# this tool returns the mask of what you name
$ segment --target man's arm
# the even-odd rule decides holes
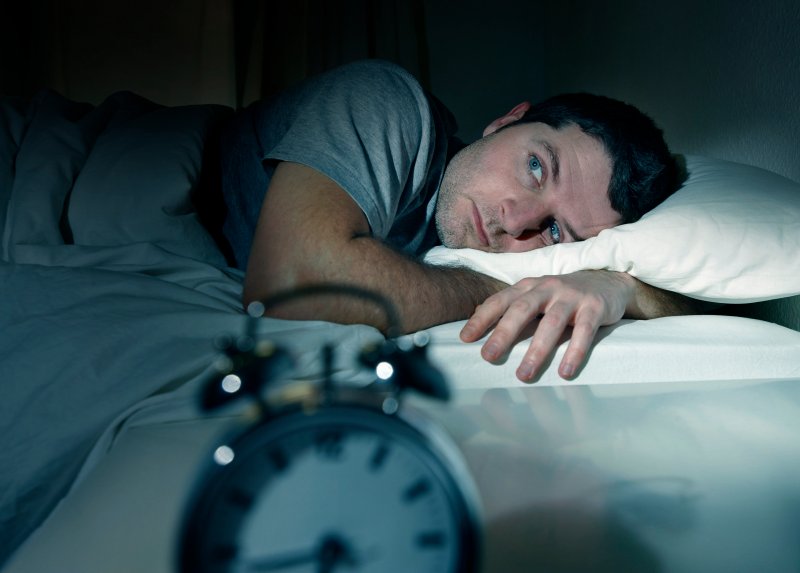
[[[508,285],[467,269],[440,268],[421,264],[395,251],[371,236],[367,218],[351,197],[328,177],[311,168],[283,161],[276,167],[260,215],[249,260],[243,296],[245,305],[254,300],[262,300],[278,292],[304,286],[328,284],[352,285],[371,290],[385,297],[394,304],[400,317],[402,332],[412,332],[438,324],[467,318],[485,298]],[[315,298],[303,299],[275,308],[270,314],[274,317],[368,324],[384,330],[389,326],[381,309],[368,301],[342,296],[321,296]]]
[[[573,326],[572,338],[558,371],[564,378],[572,378],[584,362],[599,326],[617,323],[623,317],[644,318],[697,312],[689,299],[650,287],[626,274],[603,271],[585,271],[561,276],[526,279],[512,286],[467,269],[436,267],[417,263],[371,237],[366,217],[358,206],[334,181],[310,168],[285,161],[276,167],[259,219],[248,266],[243,297],[245,304],[296,287],[336,283],[369,289],[389,299],[399,311],[402,332],[412,332],[438,324],[470,318],[462,332],[462,339],[469,342],[477,340],[494,327],[482,350],[483,358],[494,362],[508,352],[524,330],[541,316],[531,343],[517,374],[524,382],[533,379],[560,342],[566,327]],[[282,318],[368,324],[385,331],[388,325],[382,310],[370,302],[341,296],[323,296],[312,299],[303,299],[273,309],[269,315]]]
[[[511,348],[525,329],[538,320],[531,342],[517,371],[517,377],[523,381],[531,381],[538,375],[559,343],[567,327],[573,327],[570,341],[559,366],[559,374],[566,379],[574,377],[584,363],[599,327],[616,323],[623,317],[645,319],[686,314],[695,314],[708,310],[709,304],[650,286],[625,273],[599,270],[595,271],[581,271],[565,275],[525,279],[490,297],[478,308],[462,330],[461,337],[466,342],[476,341],[494,326],[493,331],[482,347],[482,357],[491,362],[501,359]]]

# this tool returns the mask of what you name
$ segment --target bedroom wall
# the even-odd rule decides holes
[[[723,0],[605,0],[599,3],[588,0],[564,0],[546,5],[544,25],[536,27],[545,33],[546,92],[551,93],[576,90],[594,91],[627,100],[651,114],[661,125],[674,152],[693,153],[760,166],[800,182],[800,33],[800,4],[793,0],[745,0],[734,2]],[[729,309],[737,313],[771,320],[800,330],[800,296],[789,299]]]
[[[534,22],[539,2],[528,0],[493,0],[487,7],[487,2],[479,0],[462,0],[456,3],[446,0],[425,0],[425,12],[430,69],[431,90],[451,109],[458,120],[460,137],[466,141],[471,141],[480,137],[484,127],[522,101],[537,101],[546,95],[544,72],[544,37]]]
[[[793,0],[746,0],[733,3],[725,0],[671,0],[667,1],[605,0],[601,2],[570,0],[549,4],[549,20],[571,24],[550,28],[546,39],[548,92],[582,89],[593,90],[632,101],[650,112],[664,128],[671,145],[681,152],[706,154],[759,165],[800,181],[800,33],[800,4]]]

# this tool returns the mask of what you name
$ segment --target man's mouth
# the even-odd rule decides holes
[[[476,235],[480,244],[484,247],[489,248],[489,240],[484,228],[482,219],[479,211],[476,205],[473,202],[473,218],[474,226],[476,231]]]

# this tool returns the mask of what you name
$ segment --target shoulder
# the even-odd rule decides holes
[[[392,84],[406,84],[409,88],[422,90],[416,78],[401,66],[385,60],[374,59],[355,61],[335,68],[326,73],[338,79],[346,79],[353,82],[373,84],[386,82]]]
[[[427,109],[428,100],[424,91],[417,79],[410,73],[400,66],[391,62],[376,59],[356,61],[336,68],[324,73],[321,79],[326,86],[325,91],[332,96],[337,93],[366,103],[371,102],[389,111],[389,104],[406,108]]]

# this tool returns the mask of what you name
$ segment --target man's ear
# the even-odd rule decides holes
[[[516,105],[510,112],[495,120],[486,127],[483,132],[483,137],[495,132],[502,127],[519,120],[530,109],[531,105],[527,100]]]

